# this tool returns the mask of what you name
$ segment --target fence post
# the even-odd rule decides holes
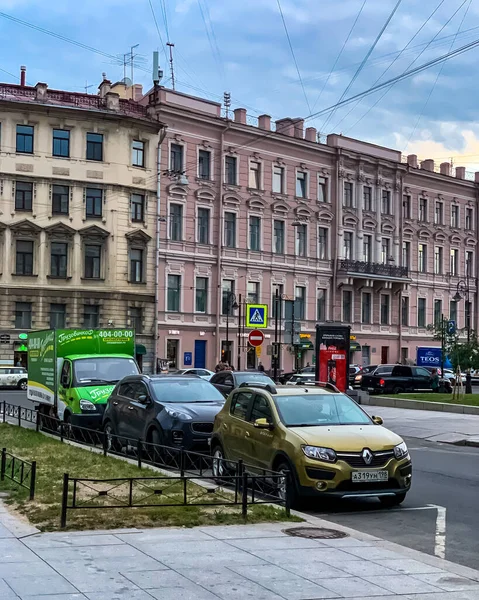
[[[30,476],[30,494],[29,499],[32,500],[34,499],[35,490],[36,476],[36,461],[32,461]]]
[[[285,507],[286,517],[290,517],[291,511],[291,507],[292,485],[292,480],[291,471],[287,470],[289,471],[285,471],[286,481],[286,490]]]
[[[41,417],[42,413],[38,410],[36,412],[36,431],[39,432],[41,427]]]
[[[180,475],[183,479],[185,472],[185,456],[184,449],[182,446],[180,449]]]
[[[140,439],[138,439],[137,444],[137,465],[140,470],[142,467],[142,455],[143,449],[142,440]]]
[[[246,471],[243,471],[242,476],[242,515],[245,520],[247,517],[247,510],[248,498],[247,494],[248,480],[248,475]]]
[[[106,458],[108,451],[108,439],[106,431],[103,431],[102,434],[102,438],[103,454]]]
[[[18,426],[21,427],[21,408],[22,407],[18,406]]]
[[[2,410],[3,416],[3,423],[7,422],[6,421],[6,402],[4,399],[3,404]]]
[[[6,463],[6,448],[2,448],[1,458],[0,475],[0,480],[3,481],[5,477]]]
[[[62,503],[61,512],[61,528],[66,528],[67,514],[68,497],[69,479],[69,474],[64,472],[63,481]]]
[[[64,422],[62,421],[60,421],[60,441],[63,442],[64,440]]]

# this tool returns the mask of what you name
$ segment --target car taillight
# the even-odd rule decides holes
[[[383,386],[385,385],[385,381],[384,379],[380,379],[379,384],[381,385],[379,386]]]

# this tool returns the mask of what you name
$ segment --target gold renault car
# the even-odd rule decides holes
[[[292,475],[293,501],[299,496],[339,497],[343,498],[378,497],[384,506],[392,506],[403,502],[411,485],[412,465],[406,444],[399,436],[383,427],[380,417],[370,417],[358,404],[329,384],[320,384],[313,387],[272,386],[263,384],[245,383],[230,394],[224,406],[215,419],[211,441],[214,475],[220,478],[229,461],[243,460],[251,472],[267,469],[278,472],[289,471]],[[279,490],[280,494],[286,494],[284,479]]]

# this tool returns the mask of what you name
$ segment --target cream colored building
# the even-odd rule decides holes
[[[137,353],[145,371],[152,370],[155,340],[155,270],[157,162],[158,135],[163,125],[149,115],[148,109],[111,92],[111,84],[106,80],[100,85],[99,96],[51,90],[44,83],[32,87],[0,83],[0,362],[26,360],[22,339],[29,330],[53,327],[135,327],[137,334]]]

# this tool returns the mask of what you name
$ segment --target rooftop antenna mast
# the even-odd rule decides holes
[[[89,87],[90,88],[94,86],[94,84],[90,84],[90,86],[87,81],[86,79],[84,88],[85,90],[85,94],[88,94]]]
[[[173,90],[175,90],[175,83],[174,68],[173,55],[173,51],[174,43],[167,42],[167,46],[169,47],[169,57],[171,77]]]
[[[139,44],[130,47],[130,58],[131,76],[131,80],[132,84],[131,87],[132,101],[134,98],[134,86],[133,88],[134,82],[134,60],[135,56],[133,52],[135,50],[134,49],[138,48]]]
[[[229,110],[231,106],[231,94],[228,92],[224,92],[224,100],[225,114],[225,118],[228,119],[229,119]]]

